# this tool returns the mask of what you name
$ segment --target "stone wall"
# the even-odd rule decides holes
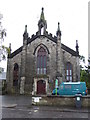
[[[67,62],[70,62],[72,64],[72,69],[73,71],[72,71],[73,72],[73,81],[78,81],[79,80],[79,76],[80,76],[79,74],[80,74],[80,68],[79,65],[77,65],[77,59],[79,59],[79,57],[73,56],[69,53],[68,52],[63,50],[63,56],[62,57],[63,57],[63,62],[64,62],[64,68]],[[77,75],[78,75],[78,80],[77,80],[77,78],[76,78],[76,73],[78,73]],[[79,64],[79,63],[78,64]],[[66,81],[66,80],[65,81]]]
[[[9,58],[8,61],[7,69],[8,67],[7,74],[7,79],[8,87],[8,91],[14,91],[13,88],[14,88],[13,85],[13,71],[14,65],[16,62],[19,66],[19,81],[21,81],[21,77],[25,77],[24,90],[25,88],[25,94],[32,94],[34,80],[34,76],[36,79],[37,75],[36,67],[37,65],[36,66],[37,62],[36,64],[37,56],[37,52],[40,47],[41,46],[42,46],[46,49],[47,55],[47,73],[46,77],[49,78],[49,89],[47,89],[51,91],[53,90],[56,77],[56,43],[46,37],[42,36],[41,36],[37,38],[31,42],[29,44],[23,47],[21,52],[20,52],[12,58]],[[77,65],[77,61],[76,57],[71,55],[71,54],[66,51],[62,49],[62,58],[64,65],[62,69],[63,69],[63,77],[64,75],[63,81],[66,81],[65,76],[65,66],[67,62],[70,62],[72,64],[73,68],[73,81],[74,81],[78,80],[76,78]],[[25,47],[25,49],[23,48]],[[79,73],[78,71],[77,73]]]
[[[54,96],[50,95],[52,96],[33,96],[32,99],[32,104],[35,105],[43,105],[54,106],[58,106],[65,107],[66,106],[71,107],[75,107],[76,105],[75,100],[75,96]],[[81,103],[82,107],[85,107],[90,108],[90,97],[86,96],[82,96],[84,97],[81,97]],[[40,98],[39,101],[35,102],[34,99],[35,97],[39,98],[38,97]]]
[[[20,74],[21,70],[20,72],[21,68],[21,53],[18,54],[12,58],[9,58],[7,62],[7,75],[6,75],[7,89],[8,93],[15,93],[15,87],[13,87],[13,73],[14,65],[16,62],[19,66],[19,82],[20,80]]]
[[[49,77],[49,82],[53,83],[55,79],[56,73],[56,44],[50,40],[45,37],[40,36],[42,37],[38,38],[29,44],[28,43],[27,50],[26,65],[26,86],[25,84],[26,88],[26,92],[27,90],[30,94],[33,88],[34,76],[36,79],[37,75],[36,66],[37,66],[36,64],[37,56],[37,52],[40,47],[41,46],[45,48],[47,53],[47,77]]]

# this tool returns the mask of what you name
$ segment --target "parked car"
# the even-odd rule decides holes
[[[57,95],[74,95],[78,94],[83,95],[87,95],[87,91],[86,84],[85,82],[62,82],[59,86],[57,90]],[[56,88],[52,91],[52,95],[55,95],[56,93]]]

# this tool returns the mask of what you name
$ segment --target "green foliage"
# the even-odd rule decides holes
[[[3,16],[4,15],[0,14],[0,63],[2,60],[6,60],[7,52],[9,55],[10,51],[9,48],[4,46],[3,43],[4,39],[6,36],[6,29],[4,29],[2,25],[2,20]],[[1,67],[0,68],[0,73],[3,71]]]
[[[3,41],[5,36],[6,38],[6,30],[4,29],[3,28],[0,32],[0,39],[3,39]]]
[[[82,63],[85,64],[85,58],[82,54],[80,57],[80,70],[84,69],[83,68]]]
[[[84,63],[85,63],[85,58],[82,54],[82,56],[80,56],[80,60]]]
[[[5,46],[0,44],[0,54],[1,52],[0,57],[0,61],[5,60],[6,60],[6,55],[9,54],[10,54],[10,48],[6,47]]]
[[[90,66],[85,66],[83,69],[82,64],[80,64],[80,81],[85,82],[86,82],[87,89],[88,88],[90,88]],[[86,63],[85,62],[85,57],[84,56],[80,56],[80,62]],[[87,61],[90,62],[90,60]]]
[[[85,82],[86,82],[86,85],[89,89],[90,87],[89,76],[90,74],[88,74],[87,70],[81,70],[80,77],[80,81]]]
[[[7,84],[5,79],[2,83],[2,93],[3,95],[7,93]]]
[[[7,53],[10,54],[10,49],[7,47],[3,45],[4,38],[6,37],[6,29],[4,29],[2,25],[2,21],[1,21],[3,17],[1,13],[0,16],[0,62],[3,60],[7,59],[6,58]]]
[[[4,68],[0,67],[0,72],[1,74],[4,70]]]

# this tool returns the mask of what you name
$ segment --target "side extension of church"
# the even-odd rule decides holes
[[[78,43],[76,40],[76,51],[73,50],[65,45],[61,43],[61,34],[60,25],[58,22],[58,27],[56,32],[56,36],[53,37],[51,33],[49,34],[46,29],[47,29],[47,21],[45,20],[44,13],[44,9],[42,8],[40,19],[38,22],[38,30],[35,35],[33,34],[30,39],[27,30],[27,25],[25,26],[25,30],[23,36],[23,46],[22,46],[18,49],[12,53],[11,52],[8,56],[7,65],[7,89],[8,93],[28,94],[35,94],[33,95],[40,94],[50,94],[52,90],[53,90],[55,86],[55,82],[56,78],[58,79],[59,83],[59,84],[64,81],[68,82],[70,81],[72,82],[81,80],[80,79],[80,73],[79,56]],[[10,44],[10,48],[11,50],[11,46]]]

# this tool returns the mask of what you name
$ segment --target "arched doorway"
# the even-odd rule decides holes
[[[46,94],[46,82],[44,80],[41,80],[37,81],[37,94]]]

